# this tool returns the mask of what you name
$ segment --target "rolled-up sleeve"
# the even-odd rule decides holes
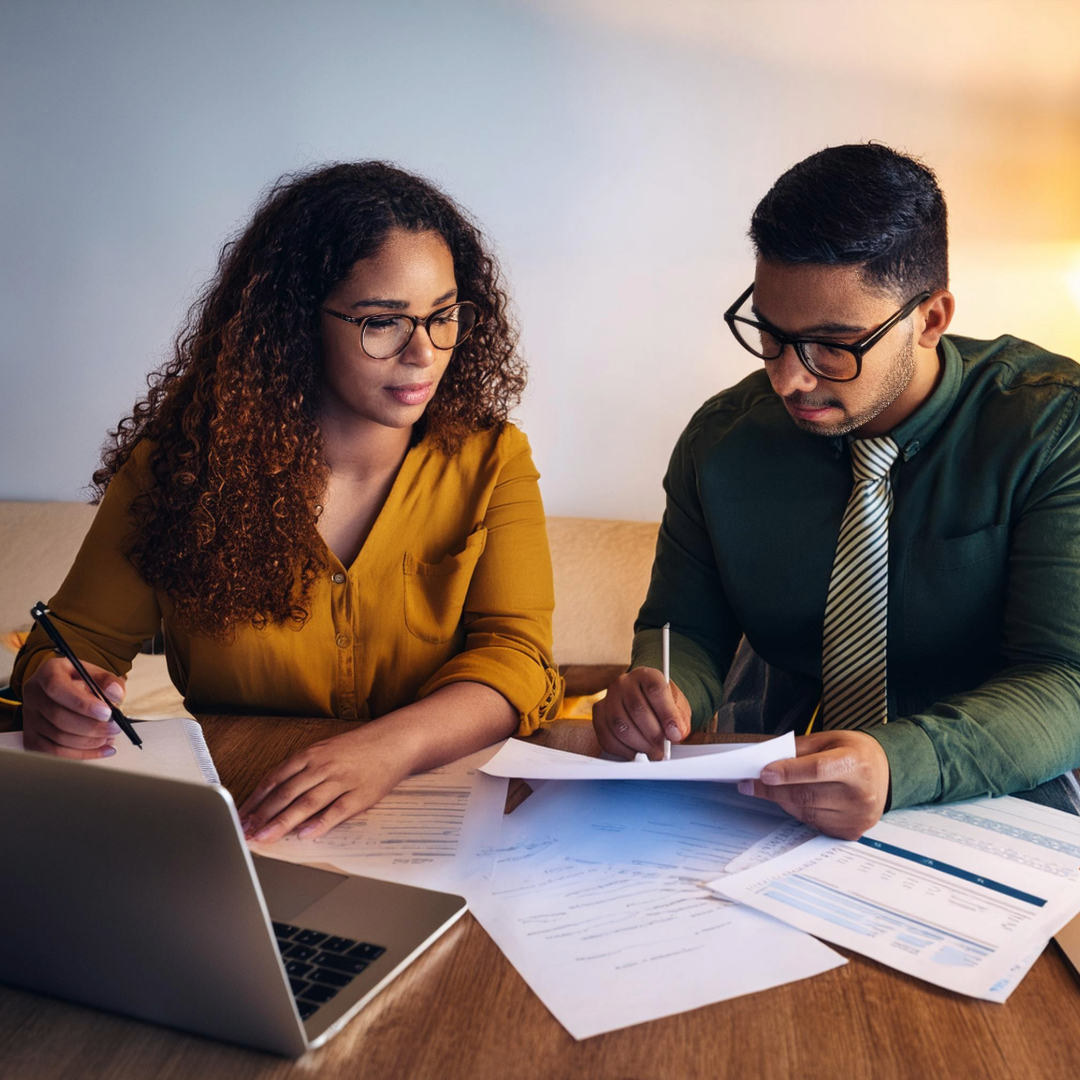
[[[554,587],[544,511],[538,483],[539,479],[525,435],[510,428],[511,444],[496,481],[483,522],[487,539],[468,588],[462,621],[465,632],[465,647],[437,670],[417,694],[422,698],[453,682],[470,681],[486,685],[502,694],[519,714],[519,734],[528,735],[557,713],[564,687],[552,658],[552,617],[554,606]]]

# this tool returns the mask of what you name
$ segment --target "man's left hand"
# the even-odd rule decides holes
[[[887,756],[877,740],[864,732],[837,729],[796,738],[796,758],[775,761],[763,769],[759,780],[739,782],[740,792],[772,800],[794,817],[825,833],[842,839],[855,840],[878,822],[884,810],[889,790],[890,771]]]

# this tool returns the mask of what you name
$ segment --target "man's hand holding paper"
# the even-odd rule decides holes
[[[796,757],[774,762],[763,769],[759,779],[739,782],[739,792],[775,802],[792,816],[828,834],[842,839],[855,840],[878,822],[885,808],[889,786],[889,763],[881,745],[871,736],[863,732],[844,730],[831,730],[795,739]]]

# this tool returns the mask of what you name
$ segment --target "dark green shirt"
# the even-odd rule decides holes
[[[888,721],[869,730],[888,754],[894,807],[1026,790],[1080,764],[1080,365],[1008,336],[989,342],[946,336],[941,343],[942,377],[926,404],[891,433],[901,450],[891,473],[894,507],[889,526]],[[742,634],[772,669],[820,682],[824,611],[840,524],[854,482],[846,439],[812,436],[795,427],[762,369],[704,403],[676,444],[665,481],[667,501],[648,595],[636,626],[632,666],[659,666],[659,629],[668,620],[672,627],[671,675],[690,701],[696,728],[711,719],[722,698],[723,682]]]

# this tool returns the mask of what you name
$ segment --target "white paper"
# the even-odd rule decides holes
[[[548,781],[503,821],[497,851],[497,874],[518,873],[526,866],[557,854],[614,865],[681,873],[703,883],[727,867],[731,859],[773,832],[785,813],[773,803],[741,795],[730,786],[697,782]]]
[[[143,744],[141,749],[132,744],[125,734],[117,735],[115,743],[116,753],[110,757],[95,759],[85,762],[96,767],[112,768],[175,779],[202,781],[216,784],[220,782],[200,725],[197,721],[186,718],[170,718],[136,724],[136,730]],[[23,750],[23,737],[20,731],[0,734],[0,748]]]
[[[909,809],[889,814],[859,841],[850,843],[821,836],[763,865],[709,883],[714,891],[939,986],[989,1000],[1003,1002],[1052,935],[1080,910],[1080,818],[1022,800],[1008,797]]]
[[[744,907],[719,902],[694,881],[660,872],[607,866],[562,859],[548,866],[541,879],[506,884],[469,900],[474,915],[549,1010],[574,1038],[582,1039],[811,976],[844,964],[844,958],[814,939]]]
[[[340,824],[319,839],[298,839],[294,833],[272,844],[249,841],[249,847],[259,854],[292,862],[330,864],[348,873],[447,891],[466,891],[471,880],[490,870],[506,800],[508,781],[483,775],[477,768],[497,750],[491,747],[426,773],[407,778],[372,808]]]
[[[758,778],[763,768],[771,762],[795,757],[794,735],[790,732],[777,738],[760,742],[737,744],[715,744],[708,746],[672,746],[672,759],[664,761],[618,761],[566,752],[512,738],[482,769],[488,775],[512,778],[579,780],[614,779],[657,780],[708,780],[730,782]]]
[[[745,797],[719,784],[598,781],[579,783],[551,781],[504,820],[495,870],[489,882],[478,882],[468,897],[474,915],[552,1013],[575,1038],[581,1039],[813,975],[845,963],[842,957],[813,939],[744,907],[716,902],[702,885],[740,851],[773,831],[782,812],[774,805]]]
[[[773,831],[730,861],[725,868],[725,873],[732,874],[759,865],[799,846],[819,834],[817,830],[793,818],[788,818]]]

